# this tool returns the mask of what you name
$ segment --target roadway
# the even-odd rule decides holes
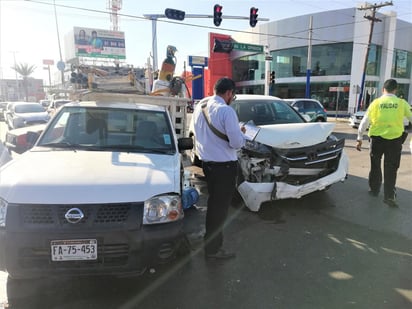
[[[60,281],[47,280],[32,282],[14,292],[22,295],[22,308],[249,308],[412,308],[412,207],[412,158],[408,142],[404,145],[397,183],[399,209],[388,208],[382,201],[382,197],[370,197],[367,193],[367,176],[369,169],[368,142],[364,142],[362,152],[355,150],[356,130],[349,127],[343,119],[330,118],[336,123],[335,135],[346,138],[345,150],[350,158],[349,178],[343,183],[336,184],[327,191],[316,193],[298,200],[285,200],[263,207],[259,213],[253,213],[243,208],[231,208],[229,223],[225,232],[225,245],[237,253],[237,258],[229,261],[205,261],[201,248],[207,193],[201,170],[186,163],[186,169],[190,172],[192,184],[200,191],[200,198],[196,206],[185,211],[185,229],[192,249],[189,255],[170,264],[150,269],[141,277],[133,279],[80,279]],[[0,301],[6,302],[6,274],[0,275]],[[4,132],[0,126],[0,137]]]

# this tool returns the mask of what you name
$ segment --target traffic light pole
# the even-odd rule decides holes
[[[152,20],[152,43],[153,71],[157,71],[158,69],[157,46],[157,20],[160,18],[169,18],[164,14],[144,14],[143,16],[148,19]],[[207,14],[208,15],[200,14],[186,14],[185,13],[184,18],[208,18],[213,19],[215,15]],[[225,15],[221,18],[228,19],[249,20],[250,18],[251,17],[237,16],[229,16]],[[267,18],[257,18],[258,21],[269,21],[269,19]]]

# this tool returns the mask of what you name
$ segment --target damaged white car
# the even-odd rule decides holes
[[[237,112],[240,122],[247,124],[247,135],[249,139],[238,154],[240,169],[238,183],[238,191],[246,206],[252,211],[258,211],[263,202],[292,198],[299,198],[313,192],[327,189],[333,184],[345,180],[348,172],[348,158],[344,151],[344,139],[339,139],[332,135],[335,123],[307,123],[302,116],[281,99],[272,96],[254,95],[237,95],[237,99],[230,105]],[[198,164],[200,160],[194,147],[191,153],[192,164]],[[189,131],[193,134],[192,123]]]

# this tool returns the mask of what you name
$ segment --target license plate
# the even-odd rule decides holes
[[[75,240],[51,240],[51,257],[52,261],[63,261],[86,260],[97,260],[97,239],[77,239]]]

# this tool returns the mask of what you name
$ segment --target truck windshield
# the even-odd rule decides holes
[[[163,111],[155,111],[149,110],[100,107],[92,106],[94,107],[65,106],[53,119],[37,144],[39,146],[66,149],[73,149],[97,151],[108,151],[131,152],[175,153],[176,149],[173,132],[167,113]]]

